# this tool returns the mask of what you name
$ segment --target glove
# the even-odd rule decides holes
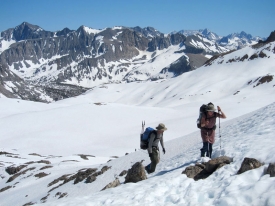
[[[152,157],[154,155],[151,153],[149,153],[149,157]]]
[[[163,150],[164,155],[166,151],[164,147]]]

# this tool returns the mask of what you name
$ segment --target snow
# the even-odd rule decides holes
[[[275,137],[275,110],[274,81],[256,86],[255,80],[268,74],[275,75],[274,64],[275,59],[268,47],[263,52],[269,53],[270,58],[259,58],[252,61],[234,62],[227,64],[219,64],[219,58],[210,66],[202,67],[172,79],[138,83],[107,84],[94,87],[83,95],[48,104],[4,98],[0,98],[0,107],[5,109],[0,110],[0,139],[1,151],[17,154],[18,158],[0,155],[0,189],[9,186],[15,186],[0,193],[1,206],[22,205],[31,202],[41,205],[138,205],[264,205],[275,206],[275,178],[264,174],[269,163],[274,163]],[[198,162],[202,144],[199,131],[196,127],[199,105],[210,102],[220,106],[228,118],[221,120],[221,129],[216,129],[216,142],[213,146],[213,158],[223,154],[233,158],[233,162],[221,168],[204,180],[195,181],[182,174],[185,168]],[[139,150],[139,135],[143,119],[147,126],[156,127],[161,121],[168,129],[164,134],[165,155],[161,153],[161,160],[155,172],[149,175],[147,180],[136,183],[123,184],[125,178],[118,176],[121,171],[129,169],[135,162],[144,160],[143,165],[149,164],[148,151]],[[48,191],[62,182],[47,187],[49,183],[65,174],[74,174],[82,168],[101,168],[106,165],[111,166],[110,170],[99,176],[95,182],[87,184],[83,182],[74,185],[71,181],[50,192]],[[40,163],[32,163],[28,168],[35,167],[35,169],[19,177],[12,182],[6,183],[10,176],[5,172],[5,168],[12,165],[17,166],[30,161],[50,160],[53,167],[43,170],[48,176],[38,179],[33,175],[39,173],[42,166]],[[264,163],[262,167],[237,175],[238,170],[245,157],[255,158]],[[224,61],[255,52],[244,49],[223,56]],[[99,191],[105,186],[116,178],[117,176],[122,184],[116,188]],[[82,159],[79,154],[94,155],[86,160]],[[58,199],[57,192],[67,193],[66,197]],[[49,194],[47,202],[42,204],[41,199]],[[158,70],[161,61],[155,65]],[[35,152],[41,156],[29,155]],[[247,84],[251,79],[253,84]],[[117,66],[123,62],[116,62]]]
[[[14,40],[7,41],[2,39],[0,39],[0,46],[1,44],[0,50],[0,54],[4,51],[8,49],[10,46],[11,45],[14,43],[16,43],[16,41]]]
[[[100,30],[91,28],[84,26],[84,30],[89,34],[96,34],[101,32],[105,30]]]

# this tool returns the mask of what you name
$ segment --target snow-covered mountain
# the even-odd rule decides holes
[[[219,45],[219,46],[229,50],[236,50],[242,48],[246,46],[253,45],[257,43],[261,40],[262,40],[266,39],[258,36],[254,37],[250,34],[248,34],[243,31],[240,33],[233,33],[226,36],[220,36],[213,32],[208,29],[202,29],[198,30],[182,30],[178,32],[184,35],[189,36],[199,34],[200,34],[205,38]]]
[[[274,92],[275,42],[264,42],[252,47],[248,47],[226,54],[214,56],[207,64],[195,70],[167,79],[116,84],[115,83],[96,86],[82,95],[48,104],[4,98],[0,98],[0,105],[4,109],[0,111],[1,178],[0,185],[0,197],[1,205],[75,205],[270,205],[274,205],[275,178],[265,174],[268,165],[274,162],[274,125],[275,99]],[[188,166],[197,164],[199,158],[201,145],[200,131],[195,126],[201,104],[209,102],[219,105],[226,115],[227,119],[221,119],[221,128],[217,132],[213,158],[223,154],[233,158],[233,162],[221,168],[204,180],[194,181],[182,173]],[[161,160],[154,174],[147,175],[148,179],[137,183],[124,183],[125,175],[119,176],[124,170],[130,169],[133,164],[142,161],[143,166],[149,163],[148,152],[139,149],[139,135],[143,119],[147,126],[155,127],[162,121],[169,129],[164,133],[166,154],[161,154]],[[237,175],[238,170],[245,157],[255,158],[264,164],[259,168]],[[114,188],[100,191],[108,184],[117,178],[121,185]],[[7,167],[14,167],[8,171],[12,174],[6,172]]]
[[[79,27],[77,30],[71,30],[67,28],[57,32],[46,31],[38,26],[23,22],[22,24],[14,28],[1,32],[0,47],[0,63],[3,69],[12,71],[16,75],[24,81],[26,85],[39,86],[47,101],[59,100],[68,97],[77,95],[89,88],[102,84],[138,81],[148,81],[166,78],[171,78],[196,69],[203,65],[207,59],[215,55],[223,53],[235,48],[235,43],[223,43],[233,38],[231,36],[224,40],[216,34],[207,29],[196,31],[182,31],[166,35],[151,27],[142,28],[138,27],[131,28],[119,26],[111,28],[99,29],[95,29],[84,26]],[[242,33],[242,46],[255,43],[255,41],[244,41],[245,36],[250,39],[251,35],[246,35]],[[37,95],[37,101],[43,101],[41,97]],[[237,38],[235,34],[234,39]]]

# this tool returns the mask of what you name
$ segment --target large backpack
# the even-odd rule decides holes
[[[206,117],[207,115],[207,113],[208,105],[212,104],[213,106],[213,103],[211,102],[207,104],[204,104],[200,107],[199,112],[199,118],[197,120],[197,127],[201,129],[201,119],[203,114],[205,114]],[[214,125],[215,128],[213,128],[215,131],[216,128]]]
[[[140,135],[140,148],[144,150],[146,150],[148,147],[149,139],[152,132],[155,132],[156,133],[155,129],[151,128],[152,127],[147,127],[144,132],[144,133]]]

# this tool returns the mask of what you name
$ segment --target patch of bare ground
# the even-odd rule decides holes
[[[79,155],[82,159],[86,160],[90,160],[86,157],[96,157],[94,155],[90,155],[78,154],[78,157]]]
[[[273,75],[267,75],[263,77],[262,77],[259,79],[257,84],[255,85],[257,86],[264,83],[268,83],[272,81],[273,79]]]
[[[39,173],[33,176],[40,178],[42,178],[49,175],[49,174],[42,172],[40,173]]]
[[[52,166],[48,165],[50,166],[45,166],[39,169],[41,170],[48,169],[48,168],[52,168],[54,166]]]
[[[11,186],[7,186],[5,187],[1,189],[0,188],[0,193],[5,191],[13,187]]]
[[[35,169],[35,167],[31,167],[33,168],[28,168],[28,169],[21,171],[23,172],[17,173],[9,178],[7,182],[7,183],[10,182],[11,182],[15,179],[21,175],[25,174],[27,172]]]

